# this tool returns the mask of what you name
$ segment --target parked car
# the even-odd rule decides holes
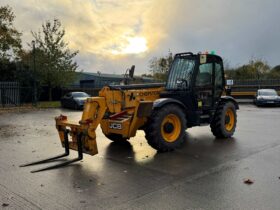
[[[83,109],[84,103],[87,98],[91,96],[84,92],[69,92],[61,98],[61,106],[65,108],[72,108],[77,110],[79,109]]]
[[[256,96],[254,100],[254,102],[257,106],[266,105],[280,105],[280,97],[278,95],[277,91],[274,89],[259,89],[257,92]]]

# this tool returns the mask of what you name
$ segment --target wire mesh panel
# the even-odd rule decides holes
[[[0,103],[3,107],[6,106],[16,106],[20,104],[20,86],[18,82],[0,82]]]

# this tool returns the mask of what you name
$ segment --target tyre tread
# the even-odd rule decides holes
[[[230,103],[233,104],[230,102],[221,102],[218,106],[216,110],[216,112],[212,121],[210,125],[211,130],[214,136],[215,136],[218,138],[227,138],[232,136],[235,131],[237,121],[236,112],[235,115],[235,125],[232,131],[231,130],[231,134],[224,132],[224,127],[223,129],[224,123],[223,119],[222,118],[224,110],[225,112],[224,107],[226,106]],[[235,110],[234,111],[235,113]]]
[[[159,123],[164,116],[172,110],[180,110],[181,114],[180,118],[182,122],[182,129],[184,133],[186,129],[186,119],[185,114],[184,114],[182,109],[178,106],[173,104],[170,105],[164,106],[164,107],[160,109],[154,110],[147,123],[147,125],[145,131],[145,136],[150,146],[151,146],[155,149],[161,152],[168,152],[173,150],[182,146],[182,145],[185,141],[185,136],[181,133],[179,138],[180,139],[176,141],[176,144],[169,144],[169,145],[165,142],[161,136],[160,131],[160,125]]]

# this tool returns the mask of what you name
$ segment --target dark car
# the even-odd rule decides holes
[[[61,98],[61,106],[67,108],[72,108],[78,110],[78,109],[82,109],[84,105],[85,101],[88,97],[90,97],[91,96],[84,92],[70,92]]]
[[[273,89],[259,89],[257,92],[256,96],[254,100],[254,102],[257,106],[266,105],[280,105],[280,97],[278,95],[277,91]]]

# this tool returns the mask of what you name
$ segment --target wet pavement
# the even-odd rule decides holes
[[[120,145],[113,143],[105,137],[99,128],[97,133],[98,155],[94,156],[85,155],[84,160],[63,168],[32,174],[30,170],[39,168],[43,165],[22,168],[18,167],[20,164],[58,154],[63,152],[54,124],[54,117],[62,113],[78,121],[82,112],[57,109],[53,109],[20,113],[0,114],[0,206],[4,209],[280,209],[280,203],[280,108],[258,108],[252,105],[241,105],[238,114],[238,120],[236,132],[234,138],[226,140],[218,140],[214,138],[208,126],[187,129],[187,143],[180,149],[170,153],[158,153],[147,144],[142,131],[138,131],[137,136],[131,139],[128,143]],[[254,182],[249,185],[244,183],[245,178]],[[76,152],[72,151],[70,158],[76,157]]]

